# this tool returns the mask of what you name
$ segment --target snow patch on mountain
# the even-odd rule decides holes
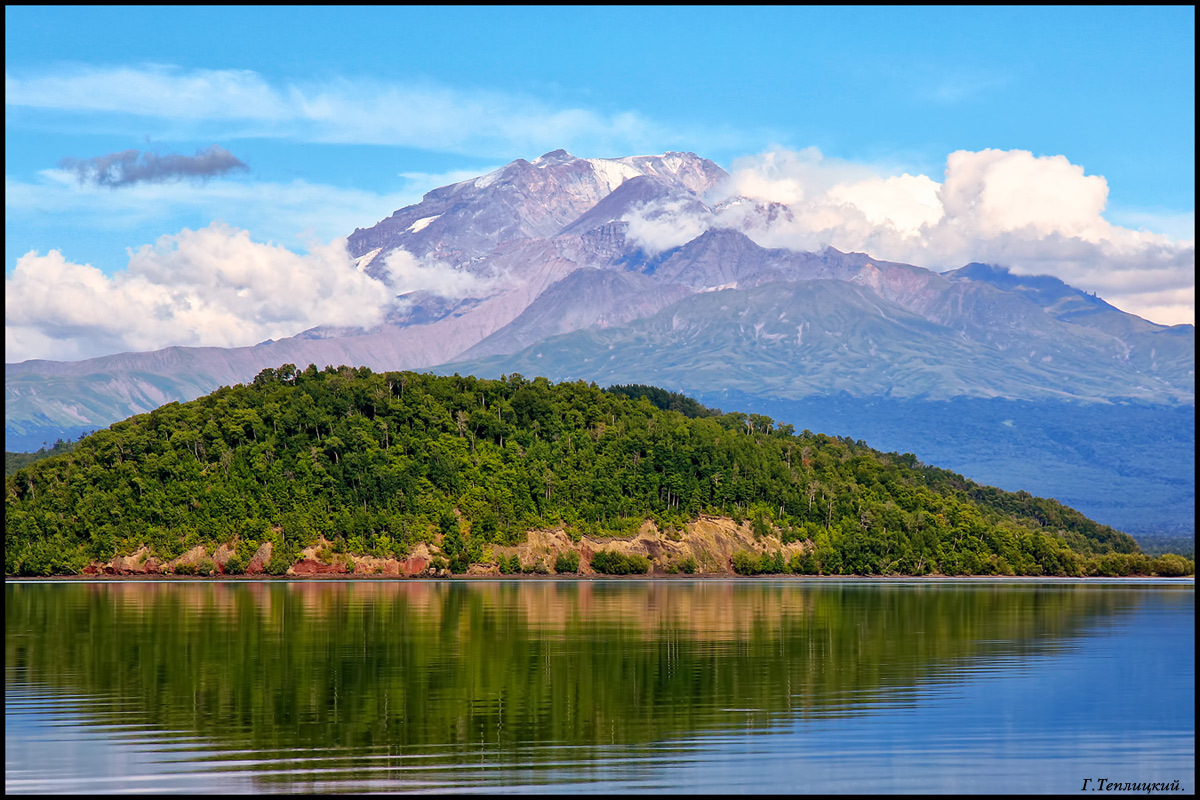
[[[492,185],[501,178],[507,166],[493,171],[472,181],[474,187],[479,189],[486,188]]]
[[[382,250],[382,248],[376,248],[355,259],[355,267],[358,272],[363,272],[379,254]]]
[[[630,165],[619,161],[607,159],[586,159],[593,169],[598,179],[606,185],[609,193],[614,190],[626,180],[647,173]]]
[[[432,222],[440,217],[441,215],[432,216],[421,218],[413,222],[407,229],[408,232],[415,233],[419,232],[427,227]]]

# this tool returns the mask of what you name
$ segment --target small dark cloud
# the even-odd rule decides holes
[[[225,174],[231,171],[248,169],[247,165],[219,145],[213,145],[190,156],[171,153],[163,155],[135,150],[129,150],[88,159],[65,158],[59,162],[59,166],[75,173],[80,183],[88,183],[115,188],[146,182],[159,182],[190,179],[203,180]]]

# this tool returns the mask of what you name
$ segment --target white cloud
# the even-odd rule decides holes
[[[871,167],[824,156],[818,148],[811,147],[798,151],[775,148],[759,155],[739,158],[733,161],[730,180],[725,188],[726,194],[748,197],[774,203],[795,204],[821,196],[835,185],[873,178],[877,176]]]
[[[1116,306],[1164,324],[1194,322],[1194,238],[1183,239],[1114,225],[1104,217],[1108,193],[1107,182],[1060,156],[1037,156],[1022,150],[958,151],[949,155],[942,183],[923,175],[882,175],[864,166],[823,158],[815,148],[799,152],[775,151],[737,161],[726,191],[760,201],[788,204],[765,215],[761,205],[725,203],[713,224],[739,227],[763,246],[813,250],[829,245],[841,250],[865,252],[882,259],[904,261],[936,269],[949,269],[977,260],[1006,266],[1019,274],[1051,274],[1082,290],[1094,292]]]
[[[711,226],[711,216],[704,212],[697,213],[697,204],[682,200],[673,200],[665,202],[654,202],[640,205],[626,214],[623,218],[628,224],[626,235],[630,241],[637,245],[649,256],[684,244],[700,235]]]
[[[498,276],[482,275],[435,260],[417,258],[403,248],[396,248],[388,254],[384,266],[391,286],[397,294],[419,291],[426,291],[451,299],[478,297],[488,294],[501,281]]]
[[[1083,168],[1072,164],[1063,156],[1035,157],[1027,151],[1005,151],[990,149],[978,152],[956,151],[948,157],[945,180],[940,192],[945,217],[969,225],[980,235],[987,238],[1028,228],[1038,235],[1058,234],[1095,242],[1105,237],[1110,227],[1101,216],[1107,202],[1108,188],[1104,177],[1085,176]]]
[[[6,72],[6,103],[7,107],[156,118],[164,123],[155,138],[207,138],[219,123],[222,138],[273,137],[326,143],[407,146],[470,154],[524,152],[563,147],[583,152],[630,152],[663,140],[667,133],[633,112],[604,113],[582,108],[555,109],[533,97],[487,90],[459,90],[427,82],[389,83],[371,79],[332,79],[317,83],[273,83],[250,70],[186,70],[175,66],[149,65],[134,67],[81,67],[27,76]]]
[[[110,276],[91,266],[72,263],[54,249],[44,256],[32,251],[18,260],[14,273],[5,277],[6,333],[6,363],[35,358],[75,360],[121,351],[142,351],[177,345],[229,347],[251,345],[268,338],[283,338],[317,325],[368,327],[380,322],[394,295],[388,286],[356,270],[341,238],[327,245],[312,245],[308,254],[300,256],[280,246],[253,242],[246,231],[215,224],[197,231],[186,230],[130,253],[128,269]]]
[[[267,84],[257,73],[247,70],[183,70],[167,65],[151,65],[137,67],[82,67],[20,79],[6,71],[6,105],[12,106],[90,112],[111,112],[176,119],[239,119],[280,120],[292,116],[295,99]]]
[[[939,194],[939,184],[924,175],[913,176],[906,174],[885,178],[873,177],[851,183],[840,183],[830,188],[825,195],[830,199],[855,208],[874,226],[891,226],[901,234],[907,236],[918,234],[922,226],[936,224],[943,215],[943,209]]]

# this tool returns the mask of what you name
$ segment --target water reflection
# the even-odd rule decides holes
[[[1134,717],[1156,702],[1162,707],[1152,749],[1164,757],[1194,755],[1192,587],[1044,584],[717,582],[359,582],[6,584],[6,788],[10,791],[368,791],[372,790],[589,791],[857,791],[910,790],[910,768],[938,754],[926,771],[951,777],[931,790],[954,791],[981,752],[1007,752],[1018,745],[1003,732],[1022,731],[1022,752],[1063,719],[1072,720],[1073,740],[1031,752],[1055,763],[1047,774],[1095,744],[1112,753],[1111,712],[1126,701],[1110,694],[1092,719],[1054,698],[1070,693],[1065,680],[1042,707],[1024,707],[1061,670],[1097,691],[1128,692],[1128,686],[1097,684],[1096,665],[1111,631],[1132,635],[1156,623],[1159,637],[1141,642],[1153,663],[1120,669],[1154,673],[1155,686],[1137,686]],[[1129,750],[1150,734],[1126,727]],[[1169,659],[1148,654],[1175,641]],[[1078,787],[1034,787],[1030,791],[1075,791]],[[788,765],[807,764],[803,781]],[[1076,707],[1095,701],[1071,695]]]

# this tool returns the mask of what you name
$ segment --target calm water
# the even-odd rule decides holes
[[[326,583],[6,583],[6,792],[350,792],[383,791],[776,793],[789,792],[1079,792],[1085,779],[1171,782],[1194,792],[1194,583],[736,582],[359,582]]]

